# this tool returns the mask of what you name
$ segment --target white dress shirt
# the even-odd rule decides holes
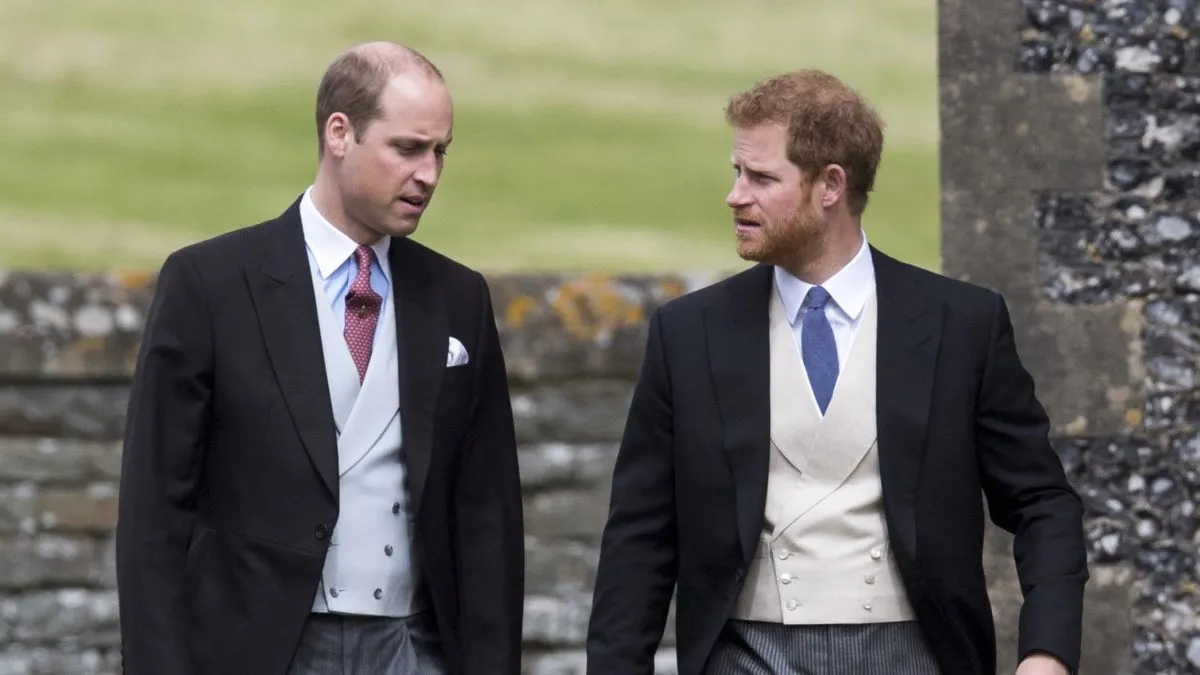
[[[837,347],[839,360],[839,370],[844,370],[849,352],[859,325],[863,310],[868,300],[875,292],[875,272],[867,238],[864,231],[860,249],[854,258],[821,286],[830,294],[830,300],[826,306],[826,317],[832,329]],[[803,322],[801,313],[808,310],[807,295],[813,285],[801,280],[777,265],[774,270],[776,286],[793,332],[798,350],[800,349]]]

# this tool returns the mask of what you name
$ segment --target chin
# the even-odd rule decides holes
[[[388,236],[399,238],[404,238],[414,233],[418,228],[418,221],[414,220],[412,221],[404,220],[402,221],[395,221],[384,224],[383,228],[383,233]]]
[[[739,240],[736,247],[736,252],[741,259],[754,262],[762,262],[765,252],[762,246],[754,242]]]

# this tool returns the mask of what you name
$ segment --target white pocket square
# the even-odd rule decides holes
[[[468,354],[463,344],[457,338],[449,337],[446,367],[451,367],[464,365],[469,362]]]

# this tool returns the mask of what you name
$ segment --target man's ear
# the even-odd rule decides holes
[[[342,158],[353,139],[353,128],[347,116],[342,113],[333,113],[327,120],[323,131],[325,140],[326,152],[336,157]]]
[[[823,187],[820,199],[820,205],[824,208],[832,207],[840,200],[844,200],[846,195],[847,181],[846,173],[840,165],[830,164],[822,169],[818,176],[818,181]]]

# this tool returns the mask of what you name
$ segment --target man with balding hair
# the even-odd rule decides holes
[[[318,166],[314,183],[279,217],[183,248],[165,259],[146,322],[128,409],[117,531],[117,568],[124,675],[519,675],[524,563],[523,520],[513,417],[488,285],[480,274],[409,239],[435,192],[452,134],[452,101],[439,69],[414,50],[386,42],[351,48],[328,67],[317,94]]]
[[[664,305],[649,320],[647,348],[614,471],[610,515],[604,532],[587,643],[588,675],[650,675],[675,590],[679,675],[995,675],[996,643],[982,560],[985,515],[1015,536],[1014,555],[1024,597],[1017,648],[1018,675],[1061,675],[1078,668],[1087,567],[1081,504],[1047,438],[1049,422],[1017,353],[1006,303],[1000,294],[907,265],[870,246],[861,224],[883,148],[883,124],[861,95],[826,72],[802,70],[770,78],[731,98],[726,116],[733,129],[733,186],[726,199],[738,254],[754,267]]]

